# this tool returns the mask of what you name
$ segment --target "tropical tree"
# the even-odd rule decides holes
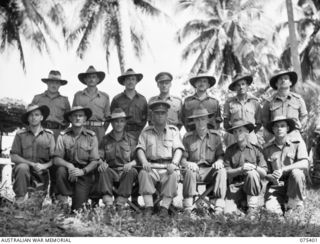
[[[89,46],[90,42],[90,38],[97,29],[98,25],[102,25],[103,31],[102,39],[106,55],[107,66],[109,70],[109,60],[111,52],[115,47],[118,57],[121,71],[124,72],[133,61],[134,57],[141,58],[143,52],[148,46],[144,33],[144,24],[140,14],[144,13],[150,16],[157,16],[164,15],[159,8],[154,5],[151,0],[85,0],[80,12],[80,21],[78,26],[68,34],[67,42],[69,47],[74,44],[76,40],[80,39],[77,49],[77,55],[82,59]]]
[[[185,61],[195,55],[195,60],[191,68],[190,73],[195,74],[202,70],[211,70],[219,80],[218,84],[222,85],[231,79],[234,74],[240,72],[244,69],[253,73],[257,73],[264,83],[267,79],[271,68],[277,64],[277,58],[274,54],[273,46],[270,45],[272,36],[269,34],[273,32],[273,27],[268,19],[263,16],[263,7],[264,1],[259,1],[249,0],[245,1],[229,0],[180,0],[177,7],[177,12],[190,10],[199,12],[196,19],[189,20],[178,32],[178,42],[189,42],[182,52],[182,57]]]
[[[20,57],[20,62],[25,72],[26,70],[26,63],[24,51],[24,41],[36,47],[39,52],[45,51],[50,55],[50,51],[48,43],[48,38],[57,43],[48,21],[50,19],[57,23],[61,22],[62,11],[61,6],[54,3],[53,0],[0,0],[0,52],[3,52],[9,48],[9,46],[13,46],[18,50]]]

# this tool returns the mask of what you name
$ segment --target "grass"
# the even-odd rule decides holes
[[[191,218],[179,213],[174,216],[166,218],[161,218],[156,215],[147,218],[142,214],[133,213],[128,210],[123,212],[121,216],[114,212],[106,212],[103,208],[99,207],[94,209],[86,209],[74,215],[64,215],[57,205],[45,205],[40,210],[37,197],[31,198],[25,209],[18,209],[10,204],[6,203],[2,203],[0,210],[1,219],[0,226],[0,236],[51,236],[55,237],[78,236],[99,236],[126,237],[130,236],[149,237],[219,237],[259,237],[263,236],[282,237],[303,237],[319,236],[320,230],[320,210],[319,206],[320,198],[318,191],[310,188],[307,192],[307,199],[305,202],[305,212],[299,215],[294,214],[286,218],[279,218],[278,216],[268,213],[262,208],[253,217],[231,215],[215,216],[208,214],[204,211],[198,216]]]

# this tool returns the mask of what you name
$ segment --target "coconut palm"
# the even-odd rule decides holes
[[[42,1],[44,0],[0,0],[0,52],[7,50],[9,46],[14,46],[18,50],[20,57],[20,62],[25,72],[26,70],[26,64],[24,52],[24,41],[36,47],[39,52],[45,51],[50,54],[48,42],[48,37],[55,42],[55,39],[44,12],[44,8],[46,8],[51,18],[59,16],[62,10],[57,8],[57,6],[50,0]]]
[[[235,73],[240,72],[243,68],[254,73],[258,73],[262,80],[265,81],[269,75],[266,67],[277,61],[277,57],[273,54],[270,38],[273,30],[269,20],[264,18],[262,8],[266,2],[250,0],[245,1],[227,0],[180,0],[177,7],[178,12],[190,10],[199,12],[198,17],[187,22],[178,32],[178,42],[189,41],[182,54],[182,57],[185,61],[195,55],[197,56],[189,73],[197,73],[201,70],[211,70],[219,79],[218,84],[222,85],[232,77]]]
[[[133,60],[134,55],[139,58],[143,55],[143,51],[148,45],[145,41],[143,20],[140,18],[142,12],[150,16],[157,16],[164,15],[152,2],[151,0],[85,0],[80,12],[80,23],[74,30],[70,31],[67,39],[67,43],[69,47],[76,41],[74,40],[81,39],[77,47],[77,55],[82,59],[90,43],[90,38],[97,29],[98,25],[102,25],[103,30],[102,41],[105,49],[107,65],[109,70],[109,60],[112,48],[116,48],[121,71],[123,72]]]

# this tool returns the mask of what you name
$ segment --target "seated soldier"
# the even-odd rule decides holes
[[[168,110],[170,106],[166,101],[155,101],[148,106],[152,110],[153,125],[146,127],[142,132],[139,138],[138,144],[136,148],[137,157],[143,168],[138,175],[139,183],[139,192],[143,197],[145,205],[145,212],[147,216],[152,215],[154,203],[152,194],[156,193],[156,183],[160,183],[160,196],[162,196],[160,215],[164,216],[168,216],[168,209],[172,202],[173,198],[177,196],[178,184],[178,173],[174,170],[178,168],[184,148],[180,138],[179,130],[177,127],[167,124],[167,120]]]
[[[125,112],[120,108],[115,108],[112,112],[111,116],[106,121],[111,122],[113,130],[105,136],[103,138],[99,146],[99,152],[101,161],[97,171],[105,173],[100,173],[99,181],[97,183],[97,192],[103,193],[103,201],[107,208],[113,206],[113,187],[115,183],[117,183],[116,192],[116,206],[118,210],[121,210],[131,195],[134,184],[137,184],[138,176],[137,170],[133,166],[137,165],[134,157],[134,153],[136,145],[136,141],[134,137],[126,132],[125,128],[127,120],[130,116],[126,116]]]
[[[249,133],[254,130],[254,125],[252,123],[240,120],[234,122],[228,132],[233,134],[237,142],[233,144],[226,149],[224,161],[227,172],[229,185],[227,191],[227,199],[225,208],[225,212],[232,212],[237,211],[237,208],[243,208],[248,206],[248,210],[247,213],[252,213],[258,206],[258,197],[262,189],[262,185],[261,181],[265,176],[267,172],[267,165],[263,155],[258,146],[249,142],[248,137]]]
[[[268,131],[274,134],[275,139],[267,144],[264,149],[264,154],[268,164],[268,174],[266,177],[270,182],[267,187],[266,200],[265,205],[267,209],[278,214],[282,214],[281,204],[282,205],[286,203],[286,210],[290,210],[290,212],[297,210],[299,211],[303,210],[303,202],[306,192],[306,178],[304,172],[308,167],[308,155],[305,142],[299,138],[294,141],[292,137],[289,139],[287,134],[295,129],[295,120],[284,116],[278,116],[266,126]]]
[[[21,119],[24,124],[28,125],[27,127],[21,130],[16,133],[10,153],[11,155],[11,161],[15,163],[14,172],[14,180],[13,189],[16,195],[16,203],[19,205],[23,204],[28,197],[28,187],[34,187],[45,192],[49,183],[49,169],[52,165],[52,157],[55,145],[53,132],[47,129],[45,129],[41,126],[41,122],[47,118],[50,112],[49,108],[45,105],[41,106],[37,105],[28,105],[27,112],[22,115]]]
[[[224,155],[220,138],[216,131],[208,129],[209,117],[214,114],[208,112],[205,108],[199,108],[193,111],[193,115],[188,117],[189,119],[194,121],[195,127],[195,131],[185,134],[183,141],[185,152],[181,161],[181,166],[188,168],[184,175],[183,186],[183,198],[184,196],[183,204],[188,214],[192,208],[193,202],[193,198],[196,194],[196,181],[202,181],[206,182],[208,186],[214,185],[213,194],[211,201],[214,207],[215,213],[221,213],[224,209],[227,180],[226,170],[224,169],[223,158],[223,153]]]
[[[89,108],[84,108],[80,106],[76,106],[64,114],[65,121],[71,122],[72,127],[62,131],[58,137],[56,148],[54,154],[54,163],[57,167],[57,173],[56,178],[57,182],[58,194],[57,199],[64,204],[67,203],[68,196],[72,196],[72,210],[76,210],[81,208],[83,204],[87,202],[90,193],[94,184],[94,171],[98,164],[99,158],[97,137],[94,132],[85,128],[84,126],[87,120],[91,117],[92,113]]]

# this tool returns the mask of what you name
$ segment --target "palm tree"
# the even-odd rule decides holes
[[[140,16],[141,13],[145,13],[150,16],[156,16],[165,15],[154,5],[153,5],[151,0],[86,0],[80,12],[80,25],[74,30],[70,31],[67,39],[67,43],[69,47],[80,37],[80,41],[77,47],[77,55],[82,59],[89,45],[89,39],[99,25],[103,25],[103,43],[106,54],[107,67],[109,71],[109,60],[112,48],[116,48],[121,71],[124,72],[133,61],[134,56],[141,58],[145,46],[147,46],[144,35],[143,22]]]
[[[273,30],[266,18],[264,18],[262,9],[264,2],[251,0],[246,1],[228,0],[180,0],[177,7],[177,11],[185,11],[189,9],[198,11],[200,18],[189,20],[178,32],[178,42],[189,41],[182,54],[184,60],[188,59],[195,54],[197,56],[189,73],[195,74],[202,70],[211,70],[219,79],[218,84],[222,85],[232,77],[236,73],[240,72],[243,68],[254,73],[259,73],[259,77],[265,82],[268,76],[270,62],[275,63],[278,59],[273,53],[272,46],[269,45],[272,31]]]
[[[20,57],[20,61],[24,71],[26,71],[26,64],[23,45],[24,39],[32,45],[36,47],[39,52],[45,51],[50,53],[47,37],[56,42],[54,36],[45,17],[44,18],[45,13],[42,11],[44,6],[49,10],[50,18],[52,19],[60,16],[61,10],[50,0],[45,1],[41,0],[0,0],[0,52],[4,52],[11,45],[18,49]]]

